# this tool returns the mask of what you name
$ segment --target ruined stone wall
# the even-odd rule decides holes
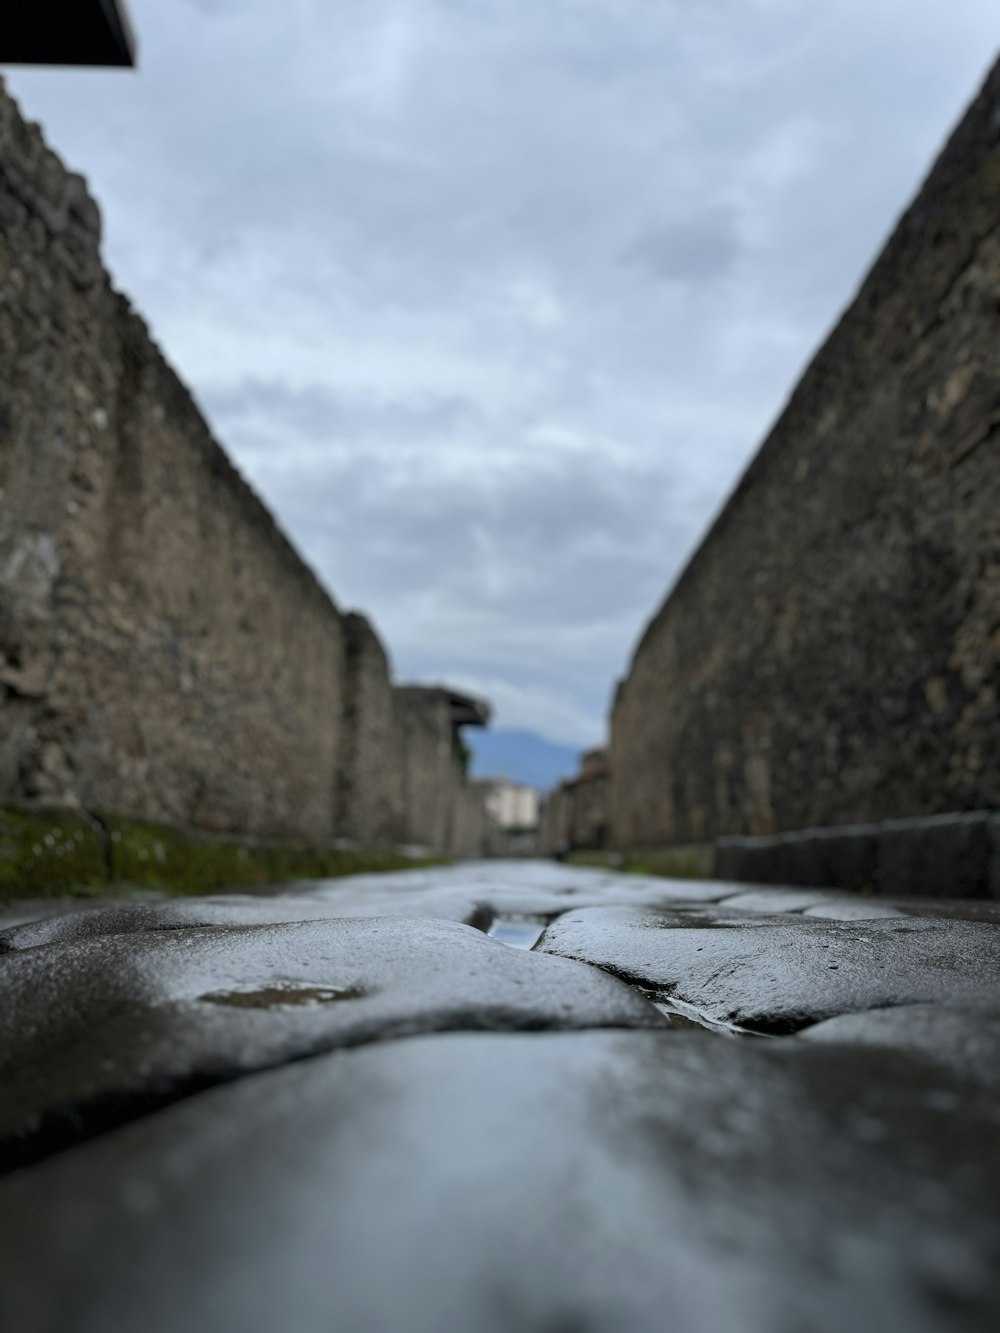
[[[541,808],[538,842],[540,851],[546,855],[562,853],[570,847],[573,808],[572,791],[565,783],[545,793]]]
[[[486,813],[483,792],[475,785],[463,781],[458,789],[454,804],[454,814],[449,851],[453,856],[463,859],[474,859],[486,855],[489,850],[489,833],[491,825]]]
[[[854,301],[802,379],[775,427],[668,599],[647,629],[616,699],[612,727],[613,839],[618,846],[652,845],[1000,806],[1000,66],[996,67]]]
[[[561,784],[545,794],[536,844],[542,854],[558,854],[574,850],[599,850],[607,847],[609,830],[609,777],[606,771],[587,774]]]
[[[401,727],[403,752],[404,840],[422,846],[452,848],[456,800],[465,783],[464,774],[451,720],[451,712],[446,691],[431,688],[403,686],[396,689],[396,703]]]
[[[335,826],[366,842],[393,842],[405,839],[402,733],[386,654],[374,630],[363,616],[351,613],[344,617],[345,653],[345,677],[341,748],[336,787]]]
[[[335,835],[376,842],[408,837],[446,850],[461,782],[450,753],[437,753],[442,733],[407,753],[384,651],[363,617],[343,617],[212,437],[190,396],[154,345],[142,321],[113,289],[100,260],[100,215],[81,178],[68,173],[0,87],[0,803],[40,802],[136,816],[188,828],[323,840]]]
[[[572,848],[594,850],[606,847],[609,833],[609,821],[610,781],[608,773],[604,771],[582,776],[571,786],[572,810],[570,833],[570,844]]]

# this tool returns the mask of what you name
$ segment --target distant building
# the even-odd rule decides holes
[[[504,777],[483,780],[483,785],[486,789],[485,806],[488,816],[502,829],[525,829],[537,827],[539,818],[539,794],[533,787],[513,782]]]
[[[538,791],[530,786],[513,782],[505,777],[477,779],[472,785],[480,789],[486,818],[487,830],[484,848],[486,855],[494,857],[523,857],[537,854],[540,811],[540,797]]]

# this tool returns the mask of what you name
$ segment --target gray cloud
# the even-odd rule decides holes
[[[477,683],[497,695],[501,724],[539,726],[563,740],[598,740],[613,678],[622,672],[637,635],[755,447],[803,363],[845,302],[988,63],[1000,37],[995,0],[969,0],[959,8],[838,0],[817,7],[790,0],[533,0],[344,0],[275,5],[268,0],[131,0],[143,48],[140,74],[15,70],[8,81],[69,162],[89,175],[104,208],[107,258],[236,458],[339,600],[370,611],[391,646],[399,673]]]
[[[624,261],[638,266],[662,281],[702,284],[725,276],[734,266],[741,250],[738,232],[738,220],[734,210],[725,208],[711,208],[698,217],[681,219],[644,233],[625,252]]]
[[[436,438],[453,434],[464,423],[476,419],[476,407],[470,400],[458,397],[418,396],[406,403],[367,396],[352,398],[339,395],[320,383],[298,387],[252,377],[236,383],[211,386],[201,394],[202,405],[214,419],[224,424],[224,433],[237,428],[241,422],[264,418],[272,428],[290,430],[299,436],[324,443],[335,439],[364,440],[372,438],[399,440]]]

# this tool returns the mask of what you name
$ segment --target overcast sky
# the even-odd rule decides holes
[[[998,0],[400,0],[129,0],[142,46],[140,72],[8,71],[8,84],[68,163],[88,176],[105,213],[105,258],[238,463],[338,601],[373,617],[401,678],[449,681],[492,698],[500,726],[527,727],[580,746],[601,739],[611,691],[642,630],[757,447],[804,364],[847,301],[994,57],[1000,38]]]

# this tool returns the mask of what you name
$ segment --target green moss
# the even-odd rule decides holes
[[[580,850],[567,853],[562,859],[567,863],[582,866],[590,866],[615,869],[623,869],[623,858],[621,853],[608,851],[592,850]]]
[[[33,897],[92,891],[107,886],[108,868],[105,844],[100,825],[77,812],[61,809],[24,809],[16,807],[0,807],[0,900],[28,896]]]
[[[711,879],[714,873],[715,849],[712,844],[692,844],[654,849],[644,849],[625,856],[623,869],[631,872],[683,879]]]
[[[318,878],[410,868],[422,863],[389,848],[345,848],[209,836],[117,817],[105,817],[111,840],[111,855],[114,880],[184,894],[206,893],[220,887],[275,884],[305,878]]]
[[[66,811],[0,807],[0,898],[112,893],[137,886],[183,895],[205,893],[222,887],[257,886],[297,880],[396,870],[441,863],[440,858],[415,859],[391,848],[342,847],[209,836],[118,816],[89,816]]]

